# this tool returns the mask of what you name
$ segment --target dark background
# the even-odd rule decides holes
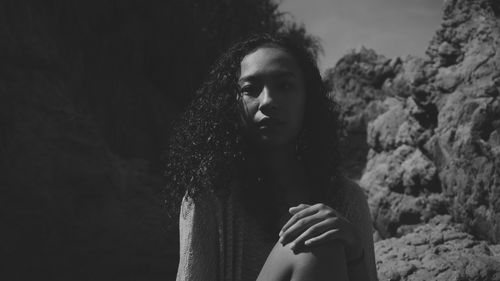
[[[164,185],[162,156],[167,147],[171,124],[188,103],[217,56],[232,42],[255,32],[272,32],[287,29],[305,37],[304,28],[291,23],[285,23],[274,2],[267,0],[249,0],[227,1],[216,0],[156,1],[105,0],[101,1],[53,1],[6,0],[0,2],[0,133],[0,253],[3,258],[1,275],[11,280],[59,280],[174,280],[178,258],[177,214],[168,213],[169,207],[179,202],[164,202],[163,190],[169,189]]]

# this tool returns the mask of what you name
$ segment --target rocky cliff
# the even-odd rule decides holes
[[[347,160],[346,168],[367,192],[375,226],[376,251],[380,280],[500,280],[500,256],[498,252],[500,237],[500,55],[497,51],[500,47],[500,2],[484,0],[450,0],[444,2],[442,23],[428,47],[425,58],[412,57],[388,59],[366,49],[354,50],[339,61],[336,67],[327,72],[327,80],[332,88],[332,95],[342,104],[346,143],[358,143],[366,150],[366,164],[363,170],[359,169],[362,154]]]

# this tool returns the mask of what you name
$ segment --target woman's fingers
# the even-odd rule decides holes
[[[289,208],[289,213],[293,215],[294,215],[300,211],[308,207],[310,207],[310,205],[306,204],[300,204],[300,205]]]
[[[341,236],[341,231],[338,230],[340,229],[331,229],[315,237],[309,239],[304,242],[305,245],[311,247],[322,244],[328,241],[336,240],[338,239],[343,240]]]
[[[332,225],[329,221],[325,220],[323,220],[311,226],[290,243],[290,247],[293,251],[294,250],[304,244],[305,244],[304,241],[311,239],[320,235],[326,232],[331,229]]]
[[[297,221],[283,232],[280,238],[279,242],[284,245],[292,241],[297,237],[314,225],[322,221],[328,220],[328,218],[325,218],[323,214],[315,213],[315,214],[305,217]],[[331,224],[331,220],[327,222]]]
[[[305,204],[301,204],[296,208],[299,208],[303,209],[294,214],[282,228],[279,234],[281,236],[285,231],[299,220],[307,216],[313,215],[313,214],[317,213],[319,209],[318,209],[316,205],[310,206]]]

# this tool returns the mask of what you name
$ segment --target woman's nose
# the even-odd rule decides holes
[[[274,110],[277,108],[275,98],[272,91],[267,87],[264,87],[261,93],[260,98],[259,108],[261,111]]]

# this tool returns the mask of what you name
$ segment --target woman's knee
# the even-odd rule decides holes
[[[293,253],[289,247],[283,247],[278,241],[274,246],[267,258],[267,259],[261,270],[259,275],[257,281],[271,280],[284,281],[289,281],[291,277],[292,272],[293,258]]]
[[[339,281],[348,280],[344,249],[340,242],[333,241],[313,248],[302,248],[295,252],[289,247],[281,245],[279,242],[275,244],[268,257],[259,275],[257,281],[268,280],[290,280],[294,281],[311,280],[332,280],[332,277]]]
[[[305,249],[295,254],[294,254],[292,262],[292,275],[290,280],[294,281],[311,280],[347,280],[347,270],[344,250],[342,244],[336,241],[332,241],[309,249]]]

